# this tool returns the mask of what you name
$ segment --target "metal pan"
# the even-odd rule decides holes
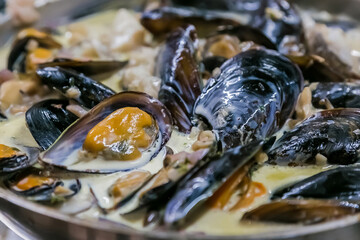
[[[225,240],[229,239],[238,240],[277,240],[281,239],[294,240],[321,240],[325,239],[329,240],[344,239],[351,240],[359,239],[360,233],[360,215],[351,216],[338,220],[316,225],[294,228],[289,231],[238,236],[211,236],[188,234],[181,232],[163,232],[159,231],[149,232],[140,232],[125,226],[105,221],[97,221],[83,220],[67,215],[61,213],[51,208],[33,203],[22,198],[7,190],[0,188],[0,220],[19,235],[26,239],[52,239],[50,240],[64,239],[83,240],[81,239],[100,240],[136,240],[183,239],[212,240],[218,239]],[[42,26],[55,26],[69,22],[81,16],[104,9],[124,7],[138,9],[142,7],[140,0],[104,0],[100,1],[96,0],[62,0],[46,5],[39,10],[42,16],[41,21],[36,24]],[[326,10],[335,13],[344,13],[359,20],[358,9],[360,9],[360,0],[344,0],[340,1],[336,0],[297,0],[296,3],[302,7]],[[13,35],[15,31],[12,27],[8,18],[0,18],[0,47]]]

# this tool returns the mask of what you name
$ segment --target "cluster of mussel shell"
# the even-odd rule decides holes
[[[63,99],[46,100],[33,105],[26,113],[27,126],[40,147],[39,151],[19,153],[1,160],[1,171],[6,172],[5,185],[14,191],[36,201],[51,203],[73,197],[82,188],[79,180],[68,181],[51,176],[51,171],[81,172],[103,174],[136,169],[156,156],[165,146],[170,137],[172,129],[188,134],[194,126],[211,131],[217,138],[209,148],[185,154],[185,159],[166,162],[162,170],[153,175],[139,170],[134,177],[144,179],[138,183],[110,209],[101,208],[105,214],[117,210],[121,214],[130,214],[141,209],[147,209],[145,224],[153,223],[169,227],[182,227],[186,224],[188,216],[204,204],[235,174],[244,169],[248,175],[257,163],[254,157],[259,151],[265,152],[269,158],[264,164],[294,167],[316,165],[318,157],[322,156],[332,168],[273,193],[269,203],[245,213],[243,220],[286,223],[313,224],[359,212],[360,170],[356,165],[359,157],[360,141],[360,116],[359,85],[356,81],[338,73],[323,59],[308,52],[300,16],[294,6],[284,0],[242,1],[180,1],[163,1],[158,8],[142,12],[141,23],[160,41],[165,41],[158,55],[155,72],[162,80],[158,100],[144,93],[134,92],[117,93],[95,80],[92,76],[117,70],[125,66],[127,62],[109,61],[91,61],[85,62],[68,59],[58,59],[38,65],[35,73],[40,82],[63,95]],[[151,115],[156,123],[157,144],[153,143],[155,149],[146,160],[131,165],[107,165],[105,160],[99,167],[77,168],[67,158],[82,147],[87,132],[113,112],[124,107],[136,107]],[[26,45],[31,40],[36,41],[40,47],[49,49],[62,47],[49,34],[36,32],[18,37],[14,42],[8,61],[8,69],[26,73]],[[310,87],[312,103],[318,110],[315,114],[298,123],[278,139],[274,137],[287,122],[296,119],[295,106],[304,87]],[[18,182],[30,175],[41,178],[36,185],[28,189],[20,189]],[[67,109],[70,102],[88,110],[83,116],[77,116]],[[212,50],[216,44],[225,44],[225,50],[218,55]],[[169,171],[180,167],[182,171],[174,177],[165,176]],[[244,14],[250,19],[246,24],[232,15]],[[205,44],[200,50],[199,37],[206,39]],[[67,91],[74,87],[79,93],[72,95]],[[42,168],[33,167],[38,162],[42,163]]]

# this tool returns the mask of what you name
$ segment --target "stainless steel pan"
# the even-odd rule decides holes
[[[0,220],[4,222],[10,228],[25,239],[69,239],[80,240],[84,239],[97,240],[144,240],[167,239],[192,239],[211,240],[220,239],[224,240],[228,239],[245,240],[245,239],[270,240],[286,239],[290,240],[321,240],[325,239],[330,240],[355,240],[360,239],[360,215],[352,216],[339,220],[317,225],[295,228],[290,231],[242,236],[232,236],[228,237],[218,236],[191,235],[177,232],[162,232],[158,231],[143,233],[121,225],[103,221],[89,221],[81,220],[72,216],[66,215],[48,207],[39,205],[26,200],[0,187]],[[36,25],[45,26],[55,26],[69,22],[78,17],[103,9],[125,7],[134,9],[142,7],[140,0],[62,0],[42,7],[40,10],[42,16],[41,21]],[[359,20],[360,0],[297,0],[296,3],[305,8],[312,8],[326,10],[335,13],[345,13]],[[0,47],[13,35],[15,31],[12,27],[8,18],[0,18]]]

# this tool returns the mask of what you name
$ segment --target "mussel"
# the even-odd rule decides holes
[[[253,27],[261,30],[278,48],[281,53],[286,54],[303,55],[305,52],[305,38],[301,18],[292,4],[285,0],[262,0],[261,5],[258,9],[252,16],[250,22]]]
[[[61,134],[65,129],[79,118],[65,108],[70,104],[68,100],[53,100],[46,100],[35,104],[27,111],[25,116],[27,125],[31,133],[35,140],[44,151],[49,148]]]
[[[343,165],[355,163],[359,159],[360,137],[359,133],[360,123],[360,109],[333,109],[319,112],[298,125],[290,131],[285,133],[279,140],[277,140],[268,153],[269,158],[268,163],[270,164],[294,166],[303,165],[314,164],[324,156],[329,164],[338,164]]]
[[[202,81],[198,70],[198,66],[195,57],[197,49],[197,37],[195,27],[189,24],[186,28],[179,28],[170,34],[164,46],[159,53],[156,71],[157,74],[162,80],[158,98],[168,108],[172,115],[175,124],[181,132],[190,132],[192,125],[191,120],[194,103],[201,92],[202,86]]]
[[[355,166],[349,167],[340,167],[326,171],[322,172],[279,190],[278,190],[273,194],[272,199],[304,198],[325,199],[335,199],[347,201],[360,201],[360,168]]]
[[[328,99],[332,106],[336,108],[360,108],[360,84],[356,82],[319,82],[321,83],[316,83],[309,85],[312,90],[312,104],[317,108],[325,108],[324,101]]]
[[[40,156],[41,160],[47,163],[74,171],[107,173],[138,168],[157,156],[161,157],[166,151],[164,147],[170,136],[171,132],[172,120],[170,114],[164,105],[159,101],[143,93],[133,92],[122,92],[111,97],[103,101],[69,127],[51,147]]]
[[[7,178],[4,182],[6,186],[13,192],[17,194],[21,195],[32,201],[40,202],[44,203],[53,204],[63,202],[67,199],[73,196],[81,190],[81,184],[79,180],[62,180],[58,178],[54,178],[45,174],[41,169],[31,168],[26,170],[17,172]]]
[[[237,25],[240,21],[234,19],[234,17],[230,17],[229,13],[223,14],[218,12],[206,11],[199,11],[198,9],[190,8],[161,7],[157,9],[151,10],[143,13],[141,20],[142,25],[152,33],[156,35],[166,34],[186,24],[194,24],[198,31],[200,36],[206,36],[211,32],[215,31],[218,26],[227,25]]]
[[[22,169],[27,168],[31,166],[37,162],[39,154],[39,149],[32,147],[22,147],[22,149],[21,150],[17,148],[5,145],[6,144],[0,144],[0,173],[9,172],[13,172]]]
[[[209,127],[217,132],[223,144],[223,148],[226,149],[246,144],[254,140],[263,139],[269,137],[281,127],[292,114],[299,94],[303,86],[303,80],[302,75],[298,68],[287,59],[278,53],[272,50],[250,50],[237,55],[223,64],[220,69],[221,73],[216,77],[209,80],[200,97],[196,100],[194,111],[196,118],[205,122]]]
[[[102,84],[88,77],[83,74],[69,69],[65,69],[60,67],[46,67],[44,68],[38,68],[36,71],[37,76],[38,76],[42,83],[58,91],[68,98],[74,100],[83,106],[90,109],[105,99],[115,94],[115,92],[109,88]]]
[[[20,72],[26,72],[26,58],[29,51],[27,46],[29,42],[33,40],[37,43],[39,47],[47,49],[61,48],[61,44],[56,41],[48,34],[44,32],[38,31],[39,30],[28,28],[30,29],[25,29],[19,32],[13,44],[12,49],[9,55],[8,60],[8,69],[12,71],[16,70]]]
[[[167,204],[164,217],[165,224],[169,226],[174,226],[184,224],[187,216],[213,195],[221,186],[225,182],[230,178],[230,176],[243,166],[248,163],[261,147],[262,143],[258,141],[253,141],[247,145],[239,146],[225,152],[221,157],[215,156],[205,163],[203,166],[199,167],[199,170],[190,177],[181,180],[174,195]]]
[[[242,220],[267,222],[291,224],[301,224],[308,225],[336,219],[358,213],[360,210],[359,204],[346,202],[347,201],[336,201],[314,200],[281,200],[279,201],[275,201],[261,206],[244,214]]]
[[[48,67],[60,67],[66,69],[71,69],[79,73],[83,73],[85,75],[94,79],[103,79],[107,77],[116,71],[117,71],[124,67],[127,63],[127,61],[81,61],[72,59],[64,58],[55,58],[52,62],[40,63],[37,67],[42,69]]]

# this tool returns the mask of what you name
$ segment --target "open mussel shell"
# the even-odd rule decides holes
[[[189,178],[202,166],[216,155],[217,155],[217,148],[215,144],[209,149],[203,149],[190,153],[181,152],[176,155],[179,156],[185,156],[174,161],[168,166],[161,170],[150,178],[143,186],[127,198],[120,202],[117,207],[120,207],[119,213],[124,214],[130,214],[146,207],[153,209],[157,206],[164,206],[176,189],[179,183]],[[171,157],[177,156],[175,155]]]
[[[25,29],[19,33],[12,46],[11,52],[8,57],[8,69],[12,71],[16,70],[22,73],[26,71],[25,60],[26,60],[26,56],[28,52],[27,47],[28,43],[32,40],[36,41],[39,45],[41,47],[49,49],[60,48],[62,47],[61,44],[56,41],[47,33],[38,31],[34,29]]]
[[[133,169],[143,165],[149,161],[154,157],[158,155],[159,151],[163,149],[171,134],[172,120],[170,114],[164,105],[159,101],[144,93],[134,92],[122,92],[111,97],[103,101],[82,117],[67,129],[53,145],[45,152],[40,156],[42,161],[57,166],[65,168],[72,171],[99,173],[108,173]],[[81,149],[87,135],[90,130],[109,115],[119,109],[126,107],[136,107],[149,114],[153,117],[158,127],[158,131],[157,138],[151,147],[151,151],[145,151],[140,159],[132,161],[106,160],[98,161],[94,160],[84,161],[79,161],[78,154]]]
[[[111,76],[111,74],[127,65],[127,61],[81,61],[65,58],[56,58],[51,62],[43,63],[38,65],[39,68],[54,67],[60,67],[66,69],[71,69],[75,71],[83,74],[94,79],[103,79],[107,77]]]
[[[143,13],[141,20],[142,25],[152,33],[156,35],[166,34],[174,30],[179,27],[183,26],[187,24],[194,24],[199,32],[199,35],[203,37],[216,30],[218,26],[227,25],[236,25],[240,22],[234,18],[231,14],[227,13],[223,13],[210,11],[201,11],[197,9],[193,8],[184,8],[166,7],[162,7],[157,9],[151,10]]]
[[[169,35],[164,46],[159,53],[156,70],[156,74],[160,77],[162,81],[159,93],[159,99],[169,110],[173,118],[174,124],[181,132],[190,133],[192,125],[191,121],[194,103],[201,92],[202,86],[202,80],[200,77],[196,60],[197,42],[198,42],[196,30],[191,24],[183,28],[178,28]]]
[[[21,150],[13,147],[6,146],[1,144],[2,149],[3,148],[11,148],[13,153],[12,156],[0,156],[0,173],[6,173],[18,171],[18,170],[27,168],[33,165],[37,162],[40,151],[38,148],[30,147],[21,147]]]
[[[350,167],[340,167],[323,172],[310,177],[284,188],[278,190],[273,194],[272,199],[304,198],[327,199],[335,199],[349,201],[360,201],[360,167],[356,166],[352,166]]]
[[[53,100],[46,100],[35,104],[26,112],[25,116],[27,125],[31,133],[35,140],[43,150],[47,149],[52,145],[65,129],[79,118],[65,108],[70,104],[68,100]]]
[[[359,158],[360,140],[359,130],[360,128],[360,109],[352,109],[339,109],[327,110],[317,113],[308,119],[298,125],[293,129],[287,132],[278,140],[277,140],[268,153],[269,158],[268,163],[272,164],[293,166],[302,165],[309,165],[317,163],[320,154],[321,158],[325,157],[328,164],[334,164],[345,165],[357,162]]]
[[[315,83],[310,85],[310,89],[312,89],[312,104],[317,108],[326,108],[326,105],[324,103],[327,99],[333,107],[338,108],[360,108],[360,82],[321,82],[319,83]]]
[[[336,219],[358,213],[360,210],[359,204],[351,203],[344,201],[311,200],[292,199],[294,200],[281,200],[268,203],[248,212],[244,214],[242,220],[289,224],[302,224],[307,225],[314,224]]]
[[[166,225],[172,227],[181,225],[186,222],[186,217],[212,196],[231,176],[235,172],[250,161],[255,154],[261,149],[262,143],[259,141],[255,141],[249,144],[230,149],[221,156],[216,155],[212,157],[192,175],[186,178],[181,179],[174,194],[168,203],[165,210],[164,221]]]
[[[74,100],[83,106],[90,109],[105,99],[115,94],[115,92],[109,88],[102,84],[88,77],[83,74],[69,69],[65,69],[60,67],[46,67],[44,68],[38,68],[36,71],[37,76],[39,77],[42,83],[58,91],[68,98]]]
[[[30,168],[23,171],[19,171],[9,176],[4,180],[4,184],[13,192],[20,195],[25,197],[30,200],[33,201],[51,204],[62,202],[78,193],[80,191],[81,187],[80,181],[76,179],[72,180],[63,180],[58,178],[54,178],[47,176],[43,170],[35,168]]]
[[[220,74],[209,80],[202,93],[195,103],[194,114],[197,119],[202,121],[211,129],[217,132],[223,144],[223,148],[226,149],[246,144],[252,141],[262,139],[269,137],[281,127],[292,114],[299,94],[303,87],[303,79],[300,70],[288,59],[277,52],[272,50],[258,49],[243,52],[230,59],[223,64],[220,69]]]

